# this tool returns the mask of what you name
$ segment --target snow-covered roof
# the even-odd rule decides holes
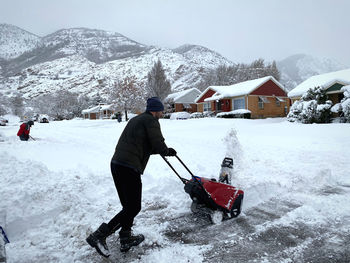
[[[347,70],[343,70],[322,74],[313,76],[309,78],[297,86],[288,93],[288,97],[299,97],[301,96],[311,88],[318,87],[316,86],[321,86],[325,88],[328,88],[337,82],[346,85],[350,84],[350,69],[345,69]]]
[[[193,88],[189,89],[174,93],[168,95],[165,99],[165,101],[173,100],[176,103],[194,103],[195,99],[202,93],[196,88]]]
[[[83,110],[82,113],[82,114],[93,113],[97,113],[101,111],[108,110],[110,110],[112,107],[112,105],[101,104],[96,106],[95,106],[91,108]]]
[[[210,89],[216,92],[210,97],[205,99],[205,101],[208,101],[217,100],[229,97],[234,97],[241,96],[249,94],[262,85],[268,81],[271,80],[276,84],[282,89],[285,91],[285,89],[274,77],[270,76],[268,76],[261,78],[247,81],[228,86],[210,86],[201,94],[204,94]]]

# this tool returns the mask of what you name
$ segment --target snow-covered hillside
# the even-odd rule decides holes
[[[133,74],[141,85],[145,83],[148,73],[156,60],[161,60],[174,91],[179,91],[189,88],[197,87],[207,72],[221,65],[233,65],[233,62],[214,51],[202,46],[188,44],[172,49],[144,45],[117,33],[94,29],[82,28],[63,29],[41,38],[12,25],[0,24],[0,92],[9,96],[18,90],[27,98],[35,97],[39,95],[63,89],[74,91],[91,96],[99,92],[103,98],[113,86],[116,80],[120,80]],[[330,59],[319,59],[311,56],[298,54],[287,58],[277,63],[278,68],[281,73],[281,83],[289,90],[311,76],[338,70],[346,67]],[[198,87],[203,89],[207,87]]]
[[[105,31],[82,28],[60,30],[42,38],[42,45],[16,58],[0,63],[3,77],[0,81],[0,91],[8,94],[18,89],[27,98],[33,97],[50,92],[64,89],[92,95],[99,91],[101,96],[106,95],[106,91],[114,85],[115,81],[131,75],[135,76],[140,84],[145,84],[147,75],[156,60],[160,59],[165,69],[167,76],[171,83],[174,91],[181,90],[194,86],[198,83],[205,72],[220,65],[229,65],[234,64],[216,52],[200,46],[192,45],[183,46],[173,50],[140,44],[120,34]]]
[[[57,47],[50,52],[52,57],[58,56],[57,57],[73,55],[80,55],[85,57],[91,61],[98,63],[106,62],[107,61],[139,55],[144,53],[149,47],[136,42],[120,34],[106,31],[83,28],[72,28],[70,29],[63,29],[44,37],[43,42],[46,48]]]
[[[280,82],[289,90],[293,89],[299,84],[305,80],[315,75],[331,72],[347,68],[346,66],[334,60],[327,58],[317,58],[309,55],[301,54],[298,54],[287,57],[286,59],[277,62],[277,66],[281,74],[281,78]]]
[[[7,24],[0,24],[0,58],[8,60],[8,59],[12,59],[17,57],[21,55],[25,52],[30,51],[39,46],[41,42],[41,38],[35,35],[15,26]]]
[[[228,154],[233,154],[235,171],[232,183],[245,191],[242,214],[237,218],[225,221],[218,225],[211,225],[206,217],[195,215],[190,212],[191,200],[184,190],[182,183],[159,156],[152,156],[143,176],[143,200],[141,213],[136,217],[134,231],[145,235],[145,241],[124,255],[120,253],[118,235],[113,235],[106,240],[112,253],[110,262],[143,262],[147,263],[188,262],[194,263],[209,262],[227,263],[240,262],[350,262],[350,207],[349,203],[350,193],[349,161],[350,151],[350,124],[314,125],[295,124],[282,119],[251,120],[206,118],[183,120],[160,120],[162,131],[168,146],[176,149],[180,157],[197,176],[218,178],[222,160]],[[6,245],[7,263],[50,262],[75,262],[80,263],[107,262],[85,242],[85,238],[102,223],[111,219],[121,208],[111,175],[109,163],[119,136],[127,123],[110,120],[77,120],[34,124],[30,133],[37,141],[20,142],[16,135],[20,123],[9,116],[9,126],[0,127],[0,197],[0,213],[7,215],[5,229],[11,243]],[[189,178],[189,173],[171,156],[170,161],[183,177]]]

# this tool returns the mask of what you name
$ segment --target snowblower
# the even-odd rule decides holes
[[[191,211],[195,213],[203,212],[208,215],[212,223],[217,224],[224,220],[234,218],[240,214],[244,195],[244,192],[233,186],[224,183],[218,182],[214,179],[195,176],[177,155],[175,156],[178,160],[190,174],[192,178],[189,180],[180,176],[173,166],[169,162],[166,157],[162,156],[165,161],[184,184],[184,191],[189,194],[192,200]]]

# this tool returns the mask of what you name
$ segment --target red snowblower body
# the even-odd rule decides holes
[[[164,159],[184,184],[185,192],[189,194],[192,200],[191,211],[195,213],[203,212],[209,215],[210,218],[213,223],[218,223],[225,219],[235,218],[240,214],[244,195],[243,191],[233,186],[224,183],[218,182],[214,179],[194,176],[192,173],[177,155],[175,156],[191,175],[193,179],[189,180],[181,177],[165,157],[163,157]]]

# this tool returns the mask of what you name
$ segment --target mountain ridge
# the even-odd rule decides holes
[[[12,94],[18,91],[28,98],[34,97],[63,89],[85,94],[91,96],[99,92],[102,96],[107,96],[109,91],[114,86],[116,81],[131,75],[136,77],[138,84],[143,85],[147,82],[147,75],[156,60],[161,60],[167,76],[171,83],[173,91],[178,91],[193,87],[200,83],[204,75],[209,71],[221,65],[229,66],[236,64],[217,52],[199,45],[185,44],[173,49],[145,45],[116,32],[107,31],[82,27],[61,29],[42,37],[37,36],[18,27],[7,24],[0,24],[0,47],[7,51],[13,49],[10,53],[0,52],[0,91],[7,94]],[[277,66],[281,73],[281,82],[289,90],[310,76],[341,69],[344,67],[329,60],[321,60],[305,54],[296,54],[277,62]],[[16,50],[18,40],[22,47]]]
[[[288,57],[276,63],[278,68],[281,73],[281,82],[285,85],[288,90],[290,90],[295,87],[302,82],[312,76],[339,70],[347,68],[346,66],[334,60],[327,58],[317,58],[313,56],[305,54],[296,54]]]
[[[29,98],[63,89],[79,92],[79,87],[81,92],[91,96],[99,91],[102,96],[107,94],[109,89],[113,88],[115,81],[131,75],[136,76],[139,85],[145,84],[148,73],[157,59],[161,60],[168,78],[171,82],[173,90],[180,90],[192,87],[201,80],[201,76],[207,71],[223,64],[228,65],[234,64],[216,52],[202,46],[192,45],[187,46],[186,52],[176,52],[170,49],[143,45],[120,34],[101,30],[81,28],[73,28],[69,29],[62,29],[41,38],[41,44],[9,60],[2,60],[0,64],[2,77],[0,83],[2,89],[10,93],[19,90],[25,97]]]

